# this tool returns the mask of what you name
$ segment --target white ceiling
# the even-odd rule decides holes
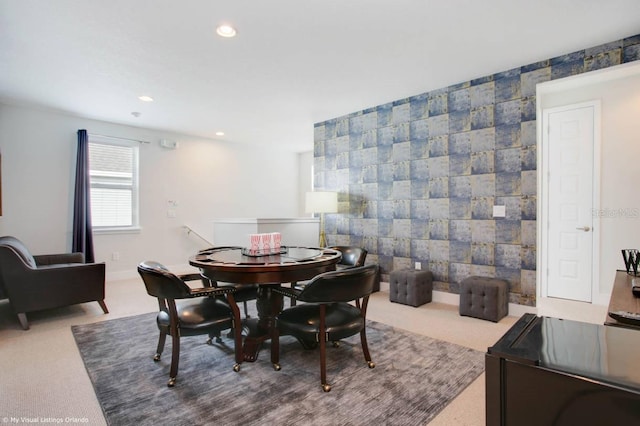
[[[640,33],[640,0],[149,0],[0,0],[0,101],[45,107],[95,119],[234,142],[304,151],[313,149],[313,123],[392,101]],[[234,24],[239,34],[233,39],[223,39],[215,34],[215,27],[224,21]],[[139,95],[150,95],[156,100],[151,104],[138,101]],[[225,131],[225,137],[215,137],[215,131]]]

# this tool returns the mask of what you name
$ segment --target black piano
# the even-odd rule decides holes
[[[502,425],[511,426],[640,425],[640,330],[606,326],[525,314],[513,326],[486,354],[486,426]]]

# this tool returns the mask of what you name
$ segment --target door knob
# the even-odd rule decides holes
[[[578,227],[575,229],[580,230],[581,230],[585,232],[586,232],[590,231],[590,227],[589,226],[586,226],[582,227]]]

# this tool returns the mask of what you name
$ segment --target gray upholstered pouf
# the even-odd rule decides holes
[[[423,270],[396,270],[390,272],[390,301],[410,305],[416,307],[432,301],[433,277],[432,272]]]
[[[501,279],[475,276],[464,279],[461,283],[460,290],[460,302],[459,311],[460,315],[473,317],[497,322],[502,318],[508,314],[508,298],[509,286],[507,281]]]

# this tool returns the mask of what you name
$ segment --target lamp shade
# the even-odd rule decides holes
[[[313,192],[306,192],[306,198],[305,209],[306,213],[333,213],[337,212],[338,203],[337,202],[337,192],[319,191],[315,191]]]

